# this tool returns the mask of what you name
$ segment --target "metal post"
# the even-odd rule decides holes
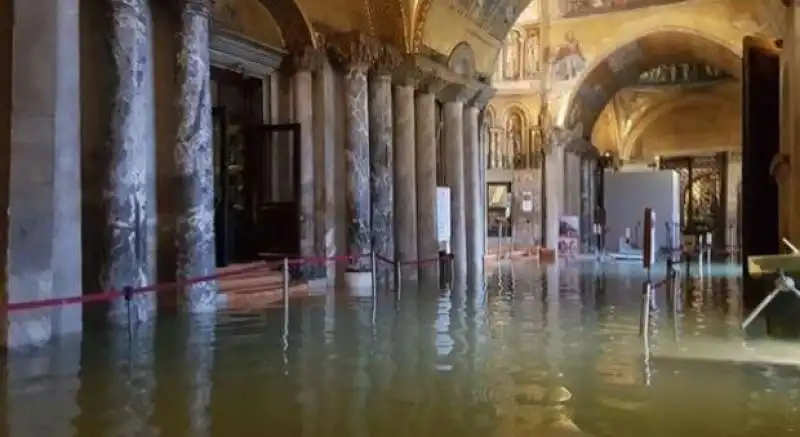
[[[377,294],[377,286],[376,281],[377,283],[376,264],[376,257],[374,251],[371,251],[370,254],[371,278],[371,287],[373,300]]]
[[[503,235],[503,225],[502,221],[498,221],[498,226],[497,247],[497,258],[498,262],[500,261],[501,257],[501,246]]]
[[[284,311],[288,317],[289,299],[289,284],[290,280],[289,263],[289,259],[284,257],[283,264],[283,291]]]
[[[651,307],[652,285],[650,281],[645,281],[643,285],[642,302],[641,306],[640,321],[640,334],[646,337],[649,336],[650,313]]]
[[[397,287],[396,291],[398,298],[402,292],[402,263],[397,259],[394,264],[395,270],[395,282]]]

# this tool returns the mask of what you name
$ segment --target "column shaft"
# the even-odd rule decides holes
[[[316,165],[319,170],[316,175],[317,179],[316,192],[322,203],[318,217],[323,216],[324,218],[321,223],[320,238],[316,243],[319,251],[329,258],[336,255],[336,178],[336,150],[334,123],[333,73],[329,66],[324,61],[314,76],[314,109],[313,113],[316,148]],[[329,280],[334,280],[335,270],[335,264],[331,263],[328,267],[327,275]]]
[[[564,177],[563,173],[564,165],[564,151],[563,147],[551,143],[545,157],[546,174],[545,181],[545,210],[546,220],[545,247],[557,251],[559,235],[559,224],[564,202]]]
[[[420,92],[416,94],[415,119],[416,141],[415,147],[416,158],[417,210],[417,244],[418,258],[424,260],[430,259],[438,256],[439,249],[438,245],[436,224],[437,220],[436,199],[436,153],[435,98],[432,93]]]
[[[370,200],[369,137],[368,104],[367,96],[368,90],[366,73],[358,69],[350,69],[345,76],[345,103],[346,111],[345,118],[346,140],[346,200],[348,229],[347,234],[347,254],[362,257],[349,263],[348,270],[354,272],[367,272],[370,267],[369,260],[365,257],[370,251],[370,237],[371,221]]]
[[[395,86],[394,99],[394,126],[395,130],[394,159],[395,230],[396,236],[395,259],[401,261],[412,261],[418,259],[417,236],[417,204],[415,132],[414,87],[406,85]],[[416,272],[407,271],[412,276],[416,277]]]
[[[484,256],[482,250],[483,238],[481,234],[483,219],[481,200],[481,186],[480,165],[481,161],[479,139],[478,108],[469,106],[464,109],[464,159],[465,163],[464,172],[465,196],[465,225],[468,267],[471,279],[482,279],[483,274]],[[481,287],[480,281],[473,284]]]
[[[14,2],[2,11],[8,15],[1,19],[3,34],[11,36],[9,45],[0,49],[11,76],[4,76],[3,85],[10,84],[10,96],[4,89],[2,106],[10,109],[10,128],[2,132],[5,136],[1,149],[4,175],[8,178],[7,193],[3,193],[3,220],[7,220],[7,233],[5,237],[5,298],[10,303],[56,298],[76,297],[82,290],[81,270],[80,101],[79,64],[80,56],[78,0],[27,0]],[[10,348],[46,342],[53,336],[81,330],[81,307],[76,305],[54,308],[10,313],[4,345]]]
[[[210,2],[206,0],[185,0],[181,13],[180,52],[177,73],[177,90],[178,125],[175,156],[178,184],[176,188],[177,218],[176,228],[177,280],[210,275],[215,273],[214,182],[210,80],[209,24]],[[217,281],[206,281],[184,287],[187,310],[194,312],[216,311],[216,300],[218,289]]]
[[[446,169],[446,180],[450,188],[451,194],[451,247],[454,258],[453,270],[454,274],[454,280],[457,284],[466,279],[467,267],[467,255],[465,209],[464,152],[463,102],[458,101],[444,103],[444,136],[447,160]]]
[[[149,2],[145,0],[113,0],[112,5],[113,34],[111,44],[118,82],[114,93],[110,135],[110,167],[103,195],[107,213],[106,232],[110,235],[104,269],[103,283],[105,288],[121,290],[125,286],[140,286],[153,281],[155,271],[154,240],[155,216],[151,215],[155,206],[155,142],[152,37],[152,21]],[[133,299],[134,320],[147,320],[155,311],[155,296],[151,294],[140,294]],[[126,303],[120,299],[112,302],[109,316],[113,323],[127,323]]]
[[[371,216],[372,239],[375,253],[383,257],[390,259],[394,258],[395,247],[394,236],[394,186],[392,96],[391,76],[386,72],[379,71],[371,76],[369,87],[369,124],[370,158]]]
[[[301,256],[314,256],[314,162],[312,120],[312,76],[310,72],[305,70],[295,71],[292,77],[294,121],[300,124],[299,156],[300,162],[300,174],[298,175],[300,184],[299,198],[300,218],[300,246]]]

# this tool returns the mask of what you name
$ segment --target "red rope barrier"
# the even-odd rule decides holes
[[[272,262],[263,262],[224,272],[165,283],[152,284],[131,289],[134,295],[171,290],[177,290],[183,287],[195,284],[244,274],[270,270],[283,266],[284,261],[274,261]],[[6,303],[2,309],[9,312],[29,310],[106,301],[110,301],[123,297],[122,291],[116,290],[107,290],[99,292],[63,298],[54,298],[11,303]],[[288,264],[294,266],[310,264],[323,264],[340,261],[353,262],[370,255],[368,254],[360,255],[343,255],[331,257],[304,257],[288,259]],[[400,266],[413,265],[424,265],[439,261],[441,257],[421,260],[402,262]],[[376,254],[377,259],[395,265],[394,261]],[[276,254],[269,253],[261,255],[273,257],[280,256],[289,257],[284,254]]]

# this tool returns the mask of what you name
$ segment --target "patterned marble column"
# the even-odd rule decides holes
[[[463,123],[464,111],[464,102],[459,99],[445,102],[443,110],[444,127],[443,131],[447,162],[446,166],[446,182],[450,188],[451,200],[451,249],[453,256],[453,280],[455,284],[464,284],[467,277],[467,246],[466,241],[464,159],[464,127]]]
[[[179,91],[176,102],[178,122],[175,155],[177,179],[175,189],[176,215],[176,258],[177,264],[176,279],[180,281],[185,279],[215,274],[214,180],[210,80],[209,25],[210,0],[183,0],[181,12],[181,31],[179,35],[179,49],[176,87]],[[206,312],[215,311],[219,285],[214,280],[190,285],[184,288],[186,309],[191,312]]]
[[[314,105],[313,117],[316,148],[316,165],[318,169],[317,174],[316,193],[322,204],[318,208],[318,217],[325,217],[320,224],[319,238],[316,242],[319,252],[329,258],[337,255],[336,238],[337,194],[336,185],[336,158],[337,148],[335,124],[336,120],[334,93],[334,76],[329,64],[322,59],[314,75],[313,93]],[[329,263],[327,267],[327,274],[329,283],[335,283],[336,264]]]
[[[464,111],[464,151],[465,221],[467,256],[469,278],[475,288],[482,288],[483,269],[484,263],[482,227],[483,217],[483,211],[481,203],[481,195],[482,189],[480,171],[480,162],[479,125],[478,121],[479,111],[475,106],[465,106]]]
[[[395,232],[396,234],[395,259],[401,261],[410,261],[418,259],[417,235],[417,192],[415,134],[415,117],[414,82],[413,78],[405,77],[402,82],[395,86],[393,103],[395,136],[394,151]],[[417,269],[403,269],[404,279],[412,280],[417,277]]]
[[[435,124],[436,116],[436,105],[434,92],[440,88],[441,82],[433,78],[428,78],[420,84],[420,91],[416,94],[415,105],[415,122],[416,140],[415,147],[417,198],[417,246],[418,258],[422,260],[432,259],[438,256],[439,247],[437,239],[436,180],[436,128]],[[426,282],[434,281],[438,276],[438,269],[422,268],[420,272]]]
[[[370,176],[371,204],[371,232],[373,249],[376,254],[387,259],[393,259],[395,254],[394,203],[394,154],[393,150],[394,144],[392,104],[392,75],[400,63],[399,53],[389,46],[382,46],[379,51],[369,80],[369,104]],[[381,268],[381,279],[390,278],[392,275],[384,275],[392,269]],[[384,263],[380,263],[380,267],[389,267]]]
[[[300,255],[304,257],[313,257],[318,255],[316,250],[315,239],[316,225],[315,220],[323,220],[325,216],[316,214],[315,201],[315,161],[313,129],[313,115],[312,70],[317,68],[320,60],[317,50],[311,46],[292,52],[287,59],[290,64],[294,117],[294,121],[300,124],[299,155],[299,191]],[[325,267],[321,265],[307,265],[302,268],[301,276],[306,279],[317,279],[325,276]]]
[[[358,273],[368,273],[370,269],[369,254],[371,249],[370,184],[368,96],[367,71],[374,57],[374,45],[362,34],[354,32],[336,35],[330,42],[331,53],[344,74],[346,177],[346,219],[347,223],[346,254],[360,257],[350,262],[347,268],[346,280],[360,287],[369,283],[365,276]]]
[[[155,204],[155,144],[152,33],[152,20],[149,2],[145,0],[113,0],[111,4],[113,31],[111,45],[118,84],[114,92],[110,136],[110,169],[104,195],[109,236],[107,258],[101,281],[107,289],[121,289],[126,286],[140,286],[155,281],[155,257],[151,251],[154,246],[155,216],[149,214]],[[152,317],[155,310],[155,295],[142,293],[134,298],[132,320],[144,321]],[[122,299],[112,302],[109,312],[109,319],[112,323],[127,324],[127,307]]]
[[[556,142],[550,144],[545,156],[546,175],[545,176],[545,206],[546,224],[545,247],[552,250],[557,250],[559,234],[559,221],[564,209],[564,174],[563,176],[565,150],[563,146]]]

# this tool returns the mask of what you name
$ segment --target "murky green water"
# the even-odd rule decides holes
[[[598,276],[595,265],[589,264],[562,268],[560,274],[519,266],[494,275],[485,294],[406,290],[398,303],[391,294],[381,294],[377,302],[340,295],[314,298],[292,304],[287,331],[281,308],[257,314],[229,314],[206,320],[171,319],[139,330],[135,336],[86,334],[82,342],[66,341],[58,347],[10,355],[6,361],[6,386],[0,435],[17,437],[66,436],[220,436],[386,437],[555,436],[796,436],[800,430],[800,373],[794,368],[741,357],[740,309],[737,278],[726,276],[690,282],[676,322],[664,294],[660,292],[647,355],[639,333],[640,281],[623,267],[609,267],[605,276]],[[757,343],[786,364],[800,363],[800,345]]]

